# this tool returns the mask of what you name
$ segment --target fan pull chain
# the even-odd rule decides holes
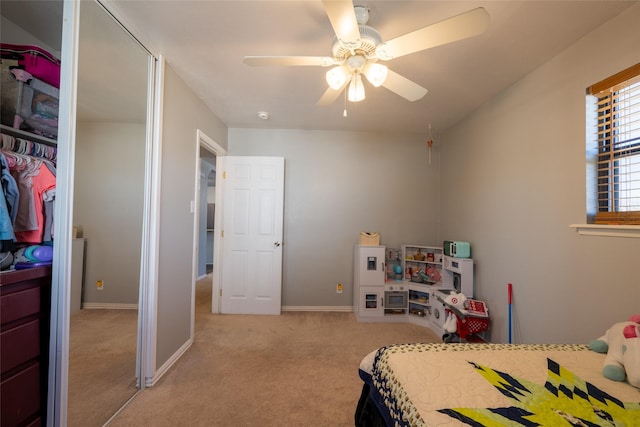
[[[348,116],[347,111],[347,90],[344,90],[344,106],[343,117],[346,118]]]

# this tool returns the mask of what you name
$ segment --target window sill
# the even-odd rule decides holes
[[[570,227],[575,228],[578,234],[583,235],[590,236],[613,237],[640,238],[640,225],[607,225],[585,224],[571,224]]]

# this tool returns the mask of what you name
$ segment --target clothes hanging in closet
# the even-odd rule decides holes
[[[9,242],[15,241],[15,236],[13,227],[17,214],[17,207],[19,195],[18,185],[10,172],[8,164],[4,155],[0,154],[0,184],[2,189],[3,197],[0,197],[0,242],[6,242],[8,243],[0,243],[0,252],[5,252],[2,247],[11,245]]]
[[[32,142],[11,137],[3,134],[0,152],[0,159],[3,196],[0,205],[0,252],[13,249],[11,242],[36,244],[52,240],[53,208],[56,187],[55,164],[51,159],[55,159],[56,152],[55,148]]]

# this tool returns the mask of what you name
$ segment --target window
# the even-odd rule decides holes
[[[588,199],[593,198],[596,205],[595,224],[640,224],[640,63],[639,63],[588,88],[587,94],[592,96],[594,112],[596,135],[593,139],[595,147],[593,160],[595,173],[592,179],[596,181],[594,186],[587,186],[597,194],[588,195]]]

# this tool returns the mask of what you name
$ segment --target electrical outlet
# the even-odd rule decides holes
[[[100,280],[96,281],[96,289],[99,290],[103,290],[104,286],[104,284],[103,280]]]
[[[343,293],[343,284],[339,283],[336,286],[336,293],[341,294]]]

